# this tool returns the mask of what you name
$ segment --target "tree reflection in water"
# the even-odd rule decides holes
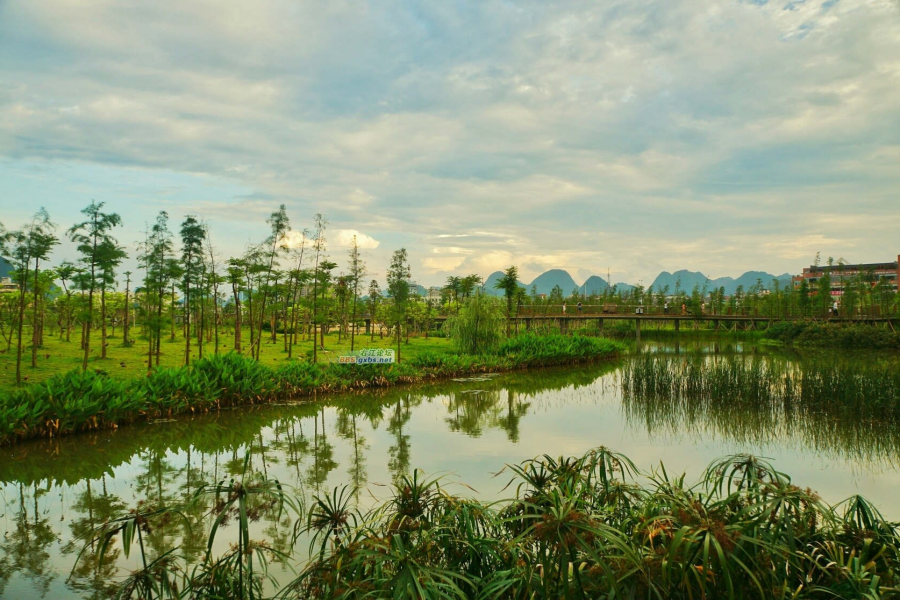
[[[13,459],[0,463],[0,479],[8,502],[0,548],[0,596],[9,585],[28,585],[43,597],[65,579],[73,597],[105,598],[119,573],[110,565],[122,556],[117,543],[108,544],[101,564],[98,545],[89,546],[72,572],[72,565],[91,529],[139,504],[144,508],[186,501],[203,485],[241,477],[247,467],[244,459],[250,454],[249,470],[297,487],[308,501],[312,494],[329,493],[335,486],[348,485],[359,503],[369,499],[361,493],[372,483],[396,482],[430,459],[453,460],[441,453],[429,429],[428,446],[418,443],[422,422],[439,424],[443,434],[487,438],[491,431],[526,455],[557,452],[556,441],[543,438],[534,414],[537,409],[565,426],[566,419],[584,419],[591,405],[612,407],[602,418],[619,418],[637,441],[676,434],[688,444],[714,437],[749,443],[794,444],[811,454],[829,450],[853,460],[894,461],[900,447],[900,428],[887,428],[822,401],[814,410],[789,410],[785,403],[681,401],[625,394],[620,400],[618,363],[574,369],[552,369],[436,385],[374,390],[295,404],[225,412],[167,423],[26,444],[8,449]],[[192,504],[186,522],[176,518],[150,532],[146,538],[151,558],[178,544],[193,561],[202,560],[211,509],[223,496],[209,495]],[[291,529],[286,514],[261,511],[253,533],[279,551],[289,549]],[[42,509],[37,500],[53,489],[74,499],[71,505]],[[679,361],[693,356],[680,347]],[[61,539],[60,554],[55,556],[52,549]],[[667,355],[656,347],[651,352]]]

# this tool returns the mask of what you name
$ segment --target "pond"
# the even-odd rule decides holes
[[[388,494],[392,481],[416,468],[459,484],[455,491],[490,500],[511,496],[503,466],[542,454],[579,455],[600,444],[626,454],[645,472],[664,462],[669,474],[686,472],[691,481],[716,457],[745,452],[770,458],[800,486],[812,488],[831,504],[857,492],[873,501],[889,519],[900,519],[900,473],[900,433],[890,419],[883,422],[867,417],[865,410],[842,411],[835,400],[825,398],[812,409],[800,399],[785,400],[782,382],[777,401],[716,398],[697,401],[635,395],[624,379],[637,360],[696,361],[708,366],[750,361],[768,368],[804,369],[810,358],[745,342],[696,341],[686,342],[644,342],[639,353],[616,362],[576,368],[540,370],[325,397],[318,401],[229,411],[3,448],[0,475],[0,597],[18,599],[108,597],[112,579],[123,574],[109,565],[100,568],[91,552],[76,565],[84,534],[111,515],[119,515],[142,502],[147,505],[188,499],[201,484],[236,477],[247,469],[296,487],[305,498],[346,485],[356,486],[358,503],[369,505]],[[147,535],[151,555],[182,543],[198,557],[206,534],[174,522]],[[264,537],[277,547],[288,546],[291,522],[283,515],[263,513],[254,525],[254,537]],[[897,358],[827,355],[827,360],[861,364]],[[106,553],[119,559],[118,565],[134,566],[134,554],[126,561],[114,542]]]

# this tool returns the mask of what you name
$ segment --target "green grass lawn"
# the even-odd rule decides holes
[[[38,351],[37,368],[31,368],[31,349],[27,346],[23,353],[22,373],[28,384],[42,381],[58,374],[80,368],[83,354],[74,331],[71,342],[66,342],[55,335],[45,335],[45,346]],[[123,348],[121,333],[117,331],[117,337],[108,337],[107,359],[99,359],[99,331],[92,334],[92,350],[88,368],[104,371],[113,377],[125,379],[146,374],[147,340],[137,336],[133,347]],[[423,351],[449,351],[451,347],[447,338],[410,337],[409,344],[401,341],[401,360],[410,358]],[[166,336],[161,342],[160,367],[175,367],[183,365],[184,351],[184,338],[177,333],[174,343]],[[260,361],[270,366],[288,360],[281,334],[273,344],[269,334],[264,332]],[[338,341],[337,331],[326,335],[325,352],[319,351],[318,362],[336,362],[341,354],[349,351],[350,343],[349,336]],[[15,343],[9,352],[0,352],[0,392],[13,389],[15,384]],[[396,341],[376,335],[373,340],[367,335],[357,335],[355,349],[372,348],[396,348]],[[312,340],[302,340],[293,347],[293,360],[303,360],[312,354]],[[228,353],[235,343],[230,332],[220,332],[220,353]],[[214,353],[214,343],[204,343],[204,356]],[[245,350],[249,343],[249,330],[245,328],[242,334]],[[195,338],[192,342],[192,360],[199,358]],[[30,331],[25,331],[24,339],[31,339]]]

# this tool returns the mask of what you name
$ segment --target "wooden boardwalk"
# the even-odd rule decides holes
[[[700,316],[692,315],[670,314],[602,313],[578,313],[572,314],[544,314],[522,313],[511,318],[512,322],[524,325],[527,332],[535,322],[556,322],[561,332],[566,333],[574,323],[577,328],[578,323],[596,321],[601,330],[605,321],[629,320],[635,322],[636,338],[640,340],[641,324],[648,323],[672,322],[677,333],[682,323],[710,323],[718,330],[720,326],[736,329],[739,324],[745,329],[755,329],[758,323],[790,322],[806,320],[810,317],[778,317],[758,315],[738,315],[704,314]],[[861,316],[847,317],[839,316],[819,319],[820,322],[837,323],[889,323],[895,327],[900,327],[900,316]],[[372,322],[371,315],[361,315],[358,320],[365,322],[365,332],[369,333]],[[441,323],[447,320],[447,315],[433,317],[433,322]]]

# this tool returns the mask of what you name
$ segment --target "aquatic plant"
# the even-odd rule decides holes
[[[871,355],[865,360],[842,360],[834,357],[814,356],[796,362],[772,356],[717,356],[689,354],[679,356],[643,355],[626,362],[621,371],[623,407],[628,421],[640,428],[677,435],[720,436],[742,443],[763,444],[770,440],[791,438],[803,441],[806,446],[858,460],[895,461],[900,439],[900,369],[895,358]]]
[[[261,542],[249,542],[248,518],[238,517],[238,541],[220,559],[211,556],[229,515],[250,515],[249,497],[258,499],[254,510],[287,511],[296,516],[293,547],[302,535],[310,537],[309,553],[295,578],[271,596],[281,598],[499,598],[520,599],[597,598],[793,598],[897,598],[897,571],[900,566],[898,525],[886,521],[872,504],[857,496],[831,507],[763,459],[747,455],[728,456],[712,462],[695,484],[686,484],[684,476],[671,476],[663,466],[644,474],[626,457],[602,446],[579,457],[540,457],[507,467],[513,498],[492,505],[450,493],[444,482],[415,472],[396,483],[388,500],[364,512],[354,505],[352,489],[342,487],[315,499],[305,513],[286,488],[265,479],[217,484],[214,489],[223,500],[213,507],[206,554],[201,565],[193,568],[172,549],[152,560],[140,549],[143,566],[118,585],[120,598],[262,598],[266,561],[287,561],[288,552],[273,553]],[[135,535],[159,520],[193,513],[175,506],[137,512],[105,524],[88,543],[121,535],[125,549],[132,547]],[[199,491],[192,503],[213,489]]]

